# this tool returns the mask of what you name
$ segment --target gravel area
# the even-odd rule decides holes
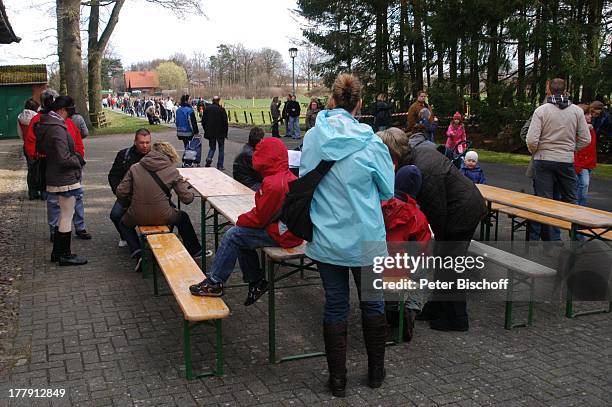
[[[25,184],[26,167],[25,160],[21,158],[20,149],[20,143],[16,140],[0,142],[0,214],[0,267],[0,375],[7,371],[9,367],[21,360],[25,361],[24,356],[28,353],[27,349],[15,349],[13,340],[17,332],[19,304],[19,285],[23,269],[22,256],[17,252],[23,249],[23,234],[18,233],[25,195],[26,183]]]

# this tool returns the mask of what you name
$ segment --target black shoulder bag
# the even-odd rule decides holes
[[[165,194],[168,199],[169,203],[172,208],[176,208],[175,204],[171,201],[172,196],[171,192],[157,174],[156,172],[148,170],[146,170],[151,176],[157,184],[162,190]]]
[[[334,161],[321,161],[315,168],[304,176],[289,183],[289,191],[286,195],[280,214],[280,219],[293,234],[307,241],[311,242],[313,237],[313,225],[310,216],[310,207],[315,190],[322,179],[336,162]]]

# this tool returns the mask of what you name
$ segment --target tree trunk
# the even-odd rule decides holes
[[[99,38],[98,37],[100,29],[100,0],[90,0],[90,14],[88,28],[88,84],[87,88],[88,94],[90,116],[94,118],[93,121],[97,123],[97,114],[100,110],[101,72],[101,65],[102,57],[112,33],[118,21],[118,17],[125,0],[117,0],[112,10],[107,24]]]
[[[383,63],[384,55],[386,52],[383,30],[383,9],[385,6],[385,0],[376,0],[374,4],[375,12],[375,64],[374,68],[375,74],[375,87],[377,92],[383,92]]]
[[[455,90],[457,86],[457,41],[455,38],[451,43],[449,49],[449,80]]]
[[[478,61],[479,59],[479,42],[477,36],[478,35],[473,33],[471,42],[470,59],[470,95],[473,100],[479,100],[480,96],[480,88],[479,65]]]
[[[400,2],[399,37],[399,62],[397,72],[397,81],[396,88],[400,91],[396,93],[399,97],[400,108],[403,112],[406,107],[406,100],[405,77],[404,50],[406,45],[407,19],[407,15],[408,11],[407,6],[407,0],[401,0]]]
[[[600,31],[600,27],[602,18],[603,6],[603,0],[588,0],[588,21],[585,28],[586,32],[586,54],[589,67],[585,76],[584,85],[582,95],[582,100],[586,101],[590,101],[594,100],[596,91],[597,75],[598,66],[600,62],[598,57],[599,51],[599,44],[598,35]]]
[[[422,28],[421,29],[422,19],[422,0],[412,0],[413,5],[414,21],[413,29],[414,33],[414,52],[413,59],[414,57],[415,80],[413,86],[413,96],[416,97],[419,90],[423,90],[423,52],[424,50]]]
[[[498,80],[499,65],[498,64],[498,44],[497,33],[498,25],[497,21],[489,22],[488,36],[489,48],[489,52],[487,64],[487,79],[486,83],[487,89],[487,98],[490,105],[496,107],[499,101],[499,93],[496,87]]]
[[[523,103],[525,100],[525,95],[526,53],[526,38],[525,34],[522,30],[519,35],[517,48],[518,68],[517,91],[517,98],[519,102]],[[526,27],[526,6],[524,1],[520,9],[520,19],[522,27]]]
[[[63,31],[62,38],[63,36],[63,61],[65,69],[66,86],[68,95],[74,98],[77,112],[82,115],[90,126],[83,72],[80,30],[80,0],[57,0],[62,2],[61,13],[61,20]]]
[[[67,95],[65,70],[63,49],[64,35],[63,36],[64,30],[62,20],[63,13],[62,10],[62,2],[59,0],[57,0],[56,5],[56,14],[57,36],[57,51],[58,51],[60,87],[57,90],[61,95]]]

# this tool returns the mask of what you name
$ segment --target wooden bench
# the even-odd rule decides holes
[[[141,251],[141,262],[142,278],[144,279],[148,277],[149,272],[149,268],[147,267],[152,261],[151,255],[146,238],[147,236],[157,234],[170,233],[171,229],[167,226],[163,225],[161,226],[136,226],[135,230],[139,238],[140,245]]]
[[[514,233],[520,228],[524,226],[526,234],[526,240],[529,240],[529,223],[534,222],[558,228],[564,230],[571,230],[571,223],[569,222],[547,216],[516,208],[497,204],[493,204],[492,209],[494,212],[506,214],[511,220],[511,241],[514,241]],[[592,230],[582,230],[580,233],[588,236],[595,237],[595,236],[605,240],[612,240],[612,231],[607,231],[603,229],[594,229]],[[495,240],[497,240],[497,225],[496,223],[495,236]],[[524,219],[520,222],[515,218]],[[498,221],[497,217],[494,218]]]
[[[557,272],[555,270],[519,256],[485,244],[477,241],[472,240],[468,250],[469,253],[474,256],[483,256],[488,261],[501,266],[506,269],[508,276],[508,284],[505,311],[505,329],[512,329],[513,327],[528,326],[532,325],[533,321],[534,301],[533,297],[535,284],[535,278],[550,277],[555,276]],[[528,281],[526,283],[530,288],[530,298],[528,308],[528,320],[526,324],[513,324],[512,308],[513,304],[513,292],[515,280],[515,274],[522,274]],[[519,283],[522,282],[520,278],[516,278]]]
[[[157,263],[158,267],[164,275],[169,287],[184,315],[183,339],[184,343],[184,359],[187,379],[190,379],[214,375],[223,376],[222,324],[222,319],[226,318],[230,312],[228,307],[221,298],[193,296],[189,290],[189,286],[200,282],[204,277],[203,273],[177,237],[173,233],[146,235],[146,238]],[[209,323],[214,325],[216,333],[215,351],[216,355],[216,367],[214,371],[194,375],[192,365],[191,342],[191,329],[203,323]]]

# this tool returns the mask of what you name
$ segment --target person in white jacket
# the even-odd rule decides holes
[[[533,169],[535,193],[539,196],[555,200],[554,192],[558,192],[561,201],[576,204],[576,175],[574,167],[574,153],[589,145],[591,137],[582,109],[572,104],[565,93],[565,80],[558,78],[551,80],[549,86],[550,96],[547,97],[546,102],[534,111],[526,138],[526,144],[533,157]],[[546,241],[551,240],[551,226],[542,225],[541,240]]]
[[[38,102],[37,102],[31,98],[26,101],[23,111],[18,115],[17,119],[18,123],[17,130],[19,137],[23,141],[28,127],[32,119],[37,113],[39,106]],[[26,159],[28,172],[27,176],[28,196],[30,200],[40,199],[42,194],[32,185],[33,183],[31,169],[33,162],[34,161],[29,159],[25,153],[25,146],[23,149],[23,153]]]

